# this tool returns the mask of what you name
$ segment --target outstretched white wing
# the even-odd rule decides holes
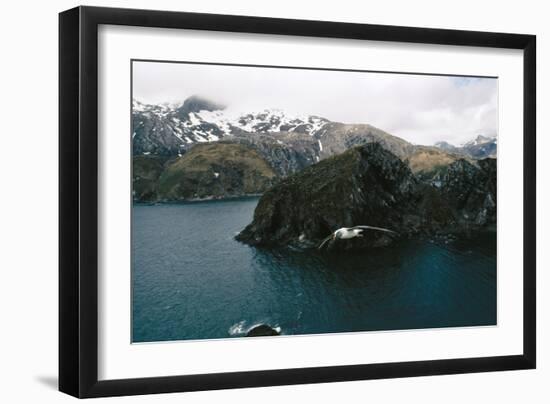
[[[394,234],[398,234],[396,232],[385,228],[370,226],[363,225],[359,225],[351,228],[352,229],[364,229],[381,231],[390,233]]]
[[[333,233],[327,237],[322,241],[318,247],[318,249],[320,249],[330,240],[334,237],[334,233]]]

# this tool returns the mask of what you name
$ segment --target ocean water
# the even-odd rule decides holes
[[[497,320],[496,283],[496,233],[482,233],[471,239],[457,240],[446,243],[431,239],[405,240],[389,247],[354,253],[303,252],[286,249],[260,249],[237,242],[233,237],[250,222],[258,198],[149,206],[136,204],[133,208],[132,247],[132,342],[144,342],[242,337],[253,325],[264,323],[280,328],[282,334],[291,335],[385,330],[494,325]]]

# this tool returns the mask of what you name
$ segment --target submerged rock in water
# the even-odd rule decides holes
[[[280,332],[270,326],[266,324],[261,324],[252,328],[248,331],[246,335],[247,337],[268,336],[275,336],[280,335]]]
[[[496,162],[490,159],[484,160],[475,165],[463,159],[458,160],[449,165],[438,187],[423,181],[413,174],[408,164],[379,144],[373,143],[351,149],[339,155],[328,158],[281,181],[262,196],[255,211],[253,221],[235,238],[250,245],[286,245],[306,247],[316,246],[326,237],[339,228],[366,225],[386,228],[398,233],[397,237],[384,232],[369,230],[363,232],[363,237],[327,242],[328,249],[354,249],[388,245],[398,238],[420,233],[428,235],[446,233],[456,233],[496,222]]]

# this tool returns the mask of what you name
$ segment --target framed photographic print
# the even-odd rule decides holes
[[[535,368],[535,290],[535,36],[525,35],[157,11],[80,7],[60,13],[60,361],[59,389],[79,398]]]

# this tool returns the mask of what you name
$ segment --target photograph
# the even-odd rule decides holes
[[[442,74],[250,65],[135,59],[130,61],[131,77],[131,133],[119,133],[131,137],[131,343],[142,343],[259,337],[277,338],[307,335],[497,326],[497,192],[498,78]]]

